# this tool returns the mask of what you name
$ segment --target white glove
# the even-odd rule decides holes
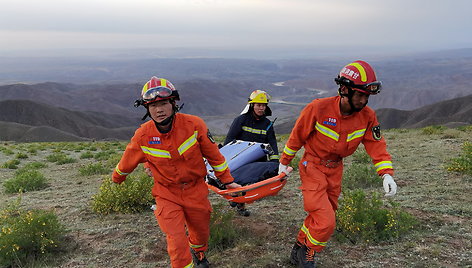
[[[281,164],[283,163],[279,163],[278,175],[279,174],[283,173],[282,172],[286,174],[287,175],[290,173],[287,170],[288,166],[286,165]]]
[[[389,197],[395,195],[397,190],[397,186],[392,176],[388,174],[385,174],[382,176],[383,180],[383,186],[386,193],[385,196]]]

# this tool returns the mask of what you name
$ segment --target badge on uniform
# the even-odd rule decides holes
[[[336,118],[329,117],[328,119],[327,117],[327,119],[323,121],[323,124],[332,126],[336,126],[337,125],[336,122],[337,122]]]
[[[373,127],[372,126],[372,130],[373,138],[376,140],[381,140],[382,137],[381,136],[380,125],[378,125]]]
[[[161,140],[160,137],[151,137],[150,141],[147,143],[152,144],[161,144]]]
[[[212,143],[216,143],[215,142],[214,138],[213,138],[211,133],[210,132],[208,128],[207,130],[207,136]]]

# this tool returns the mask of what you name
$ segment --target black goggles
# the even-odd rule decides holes
[[[172,96],[172,90],[166,87],[157,87],[147,90],[143,95],[143,101],[145,102],[149,102],[154,100],[157,98],[167,98],[171,96]]]
[[[369,94],[376,94],[380,93],[382,86],[382,85],[381,81],[377,81],[373,82],[363,85],[357,85],[355,84],[350,80],[343,77],[337,77],[339,78],[335,78],[336,83],[340,85],[342,85],[353,88],[358,89],[363,92]]]

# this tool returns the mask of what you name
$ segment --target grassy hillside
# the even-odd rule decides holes
[[[472,176],[445,171],[449,159],[459,157],[464,141],[472,142],[472,128],[467,130],[431,128],[409,130],[393,129],[385,132],[396,170],[395,176],[399,189],[394,199],[402,209],[417,217],[421,224],[407,236],[396,240],[372,244],[355,244],[338,241],[333,237],[325,251],[319,255],[321,267],[472,267]],[[66,240],[57,254],[33,263],[31,267],[169,267],[164,236],[158,227],[152,210],[136,214],[112,214],[104,216],[93,213],[90,208],[91,197],[97,193],[105,175],[81,175],[80,169],[99,162],[111,172],[113,165],[119,158],[126,143],[110,142],[79,142],[75,143],[5,143],[0,146],[0,166],[11,159],[20,158],[19,168],[31,162],[39,161],[47,163],[47,167],[39,169],[47,178],[48,188],[21,194],[22,207],[54,210],[68,230]],[[232,220],[244,231],[233,245],[223,250],[209,252],[208,257],[213,267],[291,267],[288,259],[296,234],[305,216],[302,206],[302,198],[298,173],[294,172],[278,196],[266,198],[249,205],[252,215],[247,218],[237,216]],[[76,161],[59,165],[46,159],[52,159],[51,154],[63,153]],[[19,194],[6,194],[1,186],[0,197],[0,208],[18,199]],[[14,176],[15,169],[0,168],[0,185]],[[209,193],[212,205],[230,209],[224,199],[213,193]],[[17,157],[19,152],[27,154],[28,158]],[[382,192],[381,186],[370,191]],[[344,165],[349,165],[352,159],[347,158]]]

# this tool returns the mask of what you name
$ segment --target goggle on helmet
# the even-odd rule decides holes
[[[144,105],[161,100],[170,99],[172,98],[176,100],[180,100],[178,92],[170,81],[162,78],[158,78],[153,76],[143,87],[141,94],[141,98],[135,102],[135,107],[140,105]]]
[[[372,67],[366,62],[358,60],[343,67],[338,76],[335,80],[336,84],[345,86],[361,92],[367,94],[377,94],[381,91],[382,85],[381,81],[377,81],[375,73]]]

